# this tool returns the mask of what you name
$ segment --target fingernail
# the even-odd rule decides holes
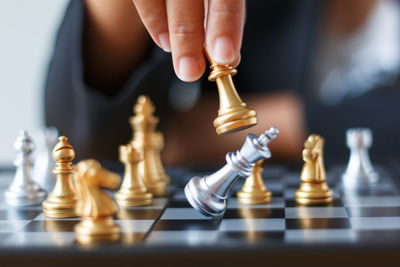
[[[216,39],[214,44],[214,48],[212,52],[212,59],[217,62],[219,63],[226,64],[231,63],[235,58],[235,53],[232,39],[228,36],[221,36]]]
[[[161,44],[161,48],[166,52],[171,52],[170,42],[169,33],[167,32],[165,33],[160,33],[158,37]]]
[[[178,62],[178,72],[177,74],[180,79],[186,82],[192,82],[198,79],[198,74],[200,71],[201,66],[200,65],[199,61],[194,57],[181,57]]]

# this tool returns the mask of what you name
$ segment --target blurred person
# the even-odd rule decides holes
[[[46,86],[46,123],[56,127],[73,142],[79,158],[94,157],[102,159],[117,159],[118,145],[128,142],[132,134],[128,120],[137,97],[141,94],[150,95],[160,119],[160,129],[165,135],[164,161],[169,164],[215,165],[223,161],[226,152],[238,149],[248,132],[260,133],[271,125],[277,126],[281,133],[272,146],[273,159],[299,162],[306,131],[320,134],[326,138],[326,156],[344,161],[347,153],[344,140],[346,128],[358,126],[371,127],[378,146],[373,147],[377,157],[395,156],[400,144],[396,138],[400,131],[400,119],[395,116],[400,111],[397,86],[399,41],[397,32],[398,2],[389,0],[361,0],[299,1],[279,0],[257,1],[232,0],[188,1],[163,1],[127,0],[109,1],[93,0],[71,1],[57,36],[53,57],[50,63]],[[215,62],[237,66],[238,74],[233,80],[243,101],[257,111],[259,124],[248,130],[229,135],[217,136],[212,123],[218,108],[218,98],[216,84],[207,81],[206,63],[202,51],[205,44]],[[390,41],[390,51],[385,47],[378,47],[371,58],[373,48],[357,54],[358,49],[374,40],[374,33],[382,31],[381,27],[394,28],[379,36]],[[379,61],[383,50],[391,61]],[[347,44],[346,49],[339,44]]]

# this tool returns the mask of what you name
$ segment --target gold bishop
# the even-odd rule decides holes
[[[75,156],[74,148],[67,142],[68,138],[64,136],[61,136],[53,151],[53,156],[56,161],[56,166],[53,172],[57,175],[55,187],[49,196],[47,200],[44,201],[42,205],[44,214],[48,217],[55,218],[62,218],[75,217],[77,216],[75,210],[78,199],[72,187],[74,171],[72,165],[72,161]]]

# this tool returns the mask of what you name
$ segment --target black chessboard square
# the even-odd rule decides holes
[[[286,229],[350,229],[351,227],[350,221],[346,218],[303,218],[301,219],[286,219],[285,221],[286,225]]]
[[[387,229],[385,230],[357,230],[353,232],[355,232],[357,241],[366,243],[370,243],[370,242],[375,244],[378,243],[384,243],[384,245],[388,245],[390,243],[400,244],[400,230],[391,230]]]
[[[168,205],[167,206],[171,208],[192,208],[189,202],[185,199],[171,199],[168,203]]]
[[[206,219],[208,220],[159,220],[156,224],[153,230],[156,231],[180,231],[201,230],[218,230],[219,226],[221,222],[220,220],[211,220]]]
[[[240,208],[227,209],[223,217],[225,219],[238,219],[245,218],[243,219],[260,218],[285,218],[285,212],[284,208],[260,208],[242,207],[244,208],[238,207]]]
[[[25,232],[74,232],[74,226],[76,225],[81,221],[77,220],[45,220],[43,221],[31,221],[28,225],[27,224],[23,230]]]
[[[350,217],[400,217],[400,207],[383,207],[385,208],[379,207],[353,207],[355,208],[349,207],[351,208],[346,208],[347,212]]]
[[[309,206],[316,207],[342,207],[344,206],[342,200],[340,199],[334,198],[336,199],[333,199],[332,203],[326,204],[317,204],[311,205]],[[305,205],[297,204],[295,200],[295,199],[285,199],[285,207],[298,207],[307,206],[309,205]]]
[[[114,217],[114,219],[119,220],[153,220],[157,218],[162,211],[162,210],[158,209],[144,208],[135,209],[135,208],[131,209],[131,208],[124,209],[122,207]]]
[[[275,191],[271,190],[272,196],[273,197],[283,197],[284,195],[282,191]]]
[[[222,232],[219,232],[218,239],[221,242],[232,242],[249,243],[272,242],[276,241],[277,242],[283,242],[284,240],[284,231],[226,231]]]
[[[27,209],[22,209],[14,208],[16,209],[11,208],[10,209],[4,210],[0,210],[0,220],[32,220],[38,216],[42,211],[38,209],[39,210]]]

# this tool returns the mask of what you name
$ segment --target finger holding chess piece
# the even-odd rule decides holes
[[[140,95],[134,108],[135,116],[130,118],[130,122],[133,132],[133,138],[131,141],[132,146],[141,153],[143,153],[143,159],[138,166],[140,175],[142,176],[145,184],[149,192],[158,197],[167,195],[167,186],[170,182],[162,163],[160,153],[164,145],[162,133],[156,130],[159,119],[154,116],[155,107],[150,100],[149,97]]]
[[[323,152],[324,140],[321,136],[314,134],[309,136],[304,144],[303,156],[304,164],[300,175],[301,183],[300,187],[295,192],[295,199],[297,203],[307,205],[324,204],[331,203],[333,199],[333,192],[329,188],[326,182],[326,174],[323,159]]]
[[[34,181],[31,176],[32,166],[33,166],[32,153],[35,147],[35,146],[31,138],[25,130],[22,130],[15,141],[14,146],[17,155],[14,163],[16,167],[16,172],[13,180],[8,190],[4,193],[7,204],[13,206],[28,206],[41,204],[44,200],[46,196],[46,192],[37,184]]]
[[[119,155],[120,161],[124,164],[125,168],[123,180],[119,191],[115,194],[115,198],[117,202],[120,207],[125,207],[144,206],[152,204],[152,194],[148,192],[146,187],[143,181],[143,178],[140,174],[138,170],[138,166],[141,161],[143,161],[143,154],[135,148],[130,144],[124,146],[120,146]]]
[[[77,212],[82,218],[81,222],[74,227],[78,243],[87,244],[103,242],[110,242],[119,240],[120,236],[120,231],[119,226],[114,223],[113,217],[118,208],[111,196],[104,192],[102,188],[116,189],[120,181],[120,176],[101,167],[100,163],[93,159],[89,159],[78,163],[76,167],[78,180],[77,190],[79,193],[79,201],[77,207]]]
[[[264,160],[263,159],[256,162],[256,164],[252,167],[252,171],[250,176],[246,179],[244,184],[241,190],[237,194],[238,201],[243,204],[265,204],[270,202],[271,197],[271,193],[266,187],[263,180],[262,175],[262,164]]]
[[[66,136],[60,136],[56,145],[53,150],[53,157],[56,161],[56,166],[53,171],[57,176],[55,185],[47,200],[42,203],[43,211],[46,216],[52,218],[61,218],[76,217],[76,205],[78,200],[72,185],[73,181],[74,171],[72,164],[75,154],[73,147],[70,145]]]
[[[254,109],[249,108],[241,99],[233,83],[232,76],[237,75],[237,70],[227,65],[215,63],[208,54],[207,49],[204,47],[204,54],[209,61],[211,66],[210,67],[212,70],[208,78],[209,81],[215,81],[217,84],[219,96],[219,105],[218,116],[214,121],[214,126],[218,134],[227,134],[246,129],[257,124],[257,115]]]

